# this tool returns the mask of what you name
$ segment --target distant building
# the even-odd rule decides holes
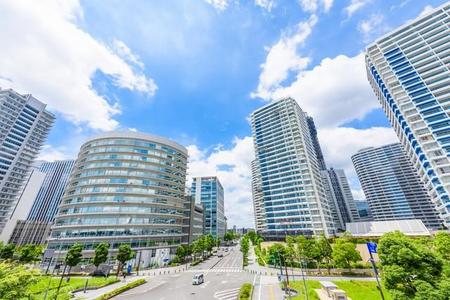
[[[319,163],[313,139],[314,133],[307,115],[292,98],[285,98],[266,105],[258,109],[251,114],[252,133],[256,158],[252,166],[252,186],[255,215],[256,230],[267,238],[272,239],[283,239],[287,235],[334,235],[335,231],[331,210],[322,183]]]
[[[30,171],[30,174],[24,188],[18,201],[1,234],[0,235],[0,241],[7,243],[11,242],[14,243],[14,239],[11,238],[14,236],[15,228],[17,223],[23,221],[28,215],[32,207],[34,201],[45,178],[45,173],[41,172],[36,166],[33,166]]]
[[[343,169],[339,169],[330,168],[330,169],[321,171],[322,179],[332,211],[335,227],[343,231],[346,223],[355,222],[359,220],[359,216],[351,190]]]
[[[425,188],[446,226],[450,228],[450,108],[449,104],[450,90],[449,46],[450,42],[449,25],[448,21],[450,4],[447,0],[443,5],[430,10],[404,25],[381,37],[366,48],[366,66],[368,79],[402,145],[405,154],[412,163],[421,181],[425,184]]]
[[[6,90],[0,89],[0,204],[0,234],[14,210],[29,177],[30,169],[42,146],[47,137],[55,118],[51,113],[46,110],[46,105],[35,98],[31,95],[22,95],[10,89]]]
[[[423,184],[407,157],[402,147],[399,143],[395,143],[375,148],[366,148],[361,150],[356,154],[351,157],[363,190],[375,221],[387,220],[420,219],[429,228],[440,228],[442,222],[439,217]]]
[[[373,219],[372,212],[371,214],[370,208],[367,201],[363,200],[355,200],[355,204],[357,208],[359,216],[359,220],[362,221],[372,221]]]
[[[226,219],[224,213],[224,190],[218,178],[213,176],[214,177],[194,177],[191,188],[192,195],[195,199],[195,202],[203,205],[205,219],[204,230],[204,234],[212,234],[214,237],[223,238],[226,230]]]
[[[44,244],[50,232],[50,229],[55,217],[65,189],[68,183],[69,177],[73,169],[75,160],[62,160],[64,161],[45,162],[40,166],[39,170],[46,175],[33,203],[33,205],[26,219],[18,220],[17,224],[11,237],[10,242],[18,245],[29,244]]]

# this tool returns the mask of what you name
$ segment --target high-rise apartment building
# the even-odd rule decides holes
[[[45,140],[54,121],[54,116],[46,110],[46,104],[39,101],[31,95],[22,95],[10,89],[6,90],[0,89],[0,233],[17,203],[28,177],[31,166]]]
[[[397,143],[375,148],[366,148],[361,150],[351,157],[372,214],[375,221],[390,220],[413,219],[420,219],[429,228],[439,228],[442,222],[439,217],[429,196],[415,169],[411,164],[405,153],[401,144]]]
[[[366,64],[368,78],[409,159],[416,169],[442,219],[450,228],[450,125],[450,47],[449,21],[450,4],[447,3],[412,21],[377,40],[366,48]]]
[[[320,169],[307,116],[301,109],[295,100],[291,98],[286,98],[267,105],[251,113],[251,123],[256,157],[252,172],[254,185],[261,185],[262,199],[258,199],[259,195],[253,193],[254,206],[261,206],[261,215],[254,216],[258,220],[262,220],[262,224],[257,224],[257,230],[264,235],[277,239],[283,239],[285,235],[333,235],[335,232],[333,220],[321,179]]]
[[[18,220],[13,233],[9,242],[20,245],[27,244],[43,244],[48,236],[63,195],[65,189],[68,183],[69,177],[73,169],[75,160],[61,160],[63,161],[43,162],[38,170],[46,175],[34,201],[30,211],[26,219]]]
[[[336,229],[345,230],[345,225],[351,222],[355,222],[359,220],[359,214],[347,179],[344,170],[331,168],[330,169],[321,171],[323,184],[326,191],[328,200],[329,200],[334,222]]]
[[[223,238],[226,230],[226,224],[224,210],[224,190],[218,178],[214,176],[212,177],[194,177],[191,188],[192,194],[196,203],[200,203],[203,205],[205,225],[204,226],[204,234],[212,234],[214,237]]]
[[[185,218],[185,189],[187,158],[187,149],[169,139],[137,132],[129,131],[125,132],[112,132],[101,134],[90,139],[82,145],[63,197],[49,237],[49,248],[65,251],[76,242],[83,244],[86,256],[92,255],[94,247],[101,242],[110,243],[110,248],[113,254],[122,243],[130,244],[132,248],[140,253],[140,260],[146,265],[151,262],[160,263],[169,257],[183,241],[187,241],[187,235],[183,233],[183,222]]]
[[[259,169],[257,166],[257,161],[253,160],[251,163],[251,172],[252,180],[251,185],[253,202],[255,227],[256,231],[260,232],[264,230],[265,220],[264,201],[262,186],[261,177],[259,173]]]
[[[318,138],[317,130],[313,119],[311,116],[307,116],[306,118],[311,137],[311,138],[319,167],[320,170],[325,170],[327,169],[324,157],[321,148]]]

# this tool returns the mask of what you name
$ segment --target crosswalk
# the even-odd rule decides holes
[[[190,269],[185,272],[196,273],[206,273],[204,272],[213,273],[235,273],[242,272],[243,270],[239,268],[215,268],[211,269]]]
[[[233,299],[234,300],[238,298],[240,288],[233,288],[235,289],[230,289],[219,291],[214,294],[214,298],[220,300],[229,300]]]

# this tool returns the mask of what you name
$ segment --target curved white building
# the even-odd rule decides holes
[[[188,236],[182,232],[184,213],[184,192],[186,177],[187,151],[184,147],[170,140],[152,135],[134,132],[110,132],[93,137],[82,145],[74,168],[57,214],[49,241],[49,248],[66,250],[76,242],[82,243],[88,255],[98,242],[108,242],[113,250],[118,248],[120,244],[129,243],[132,248],[141,252],[142,259],[146,261],[162,255],[167,256],[174,251],[179,244],[187,242]]]

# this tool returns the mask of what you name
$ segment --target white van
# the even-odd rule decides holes
[[[192,284],[194,285],[198,285],[203,283],[204,281],[204,275],[202,274],[198,274],[194,275],[194,276],[192,280]]]

